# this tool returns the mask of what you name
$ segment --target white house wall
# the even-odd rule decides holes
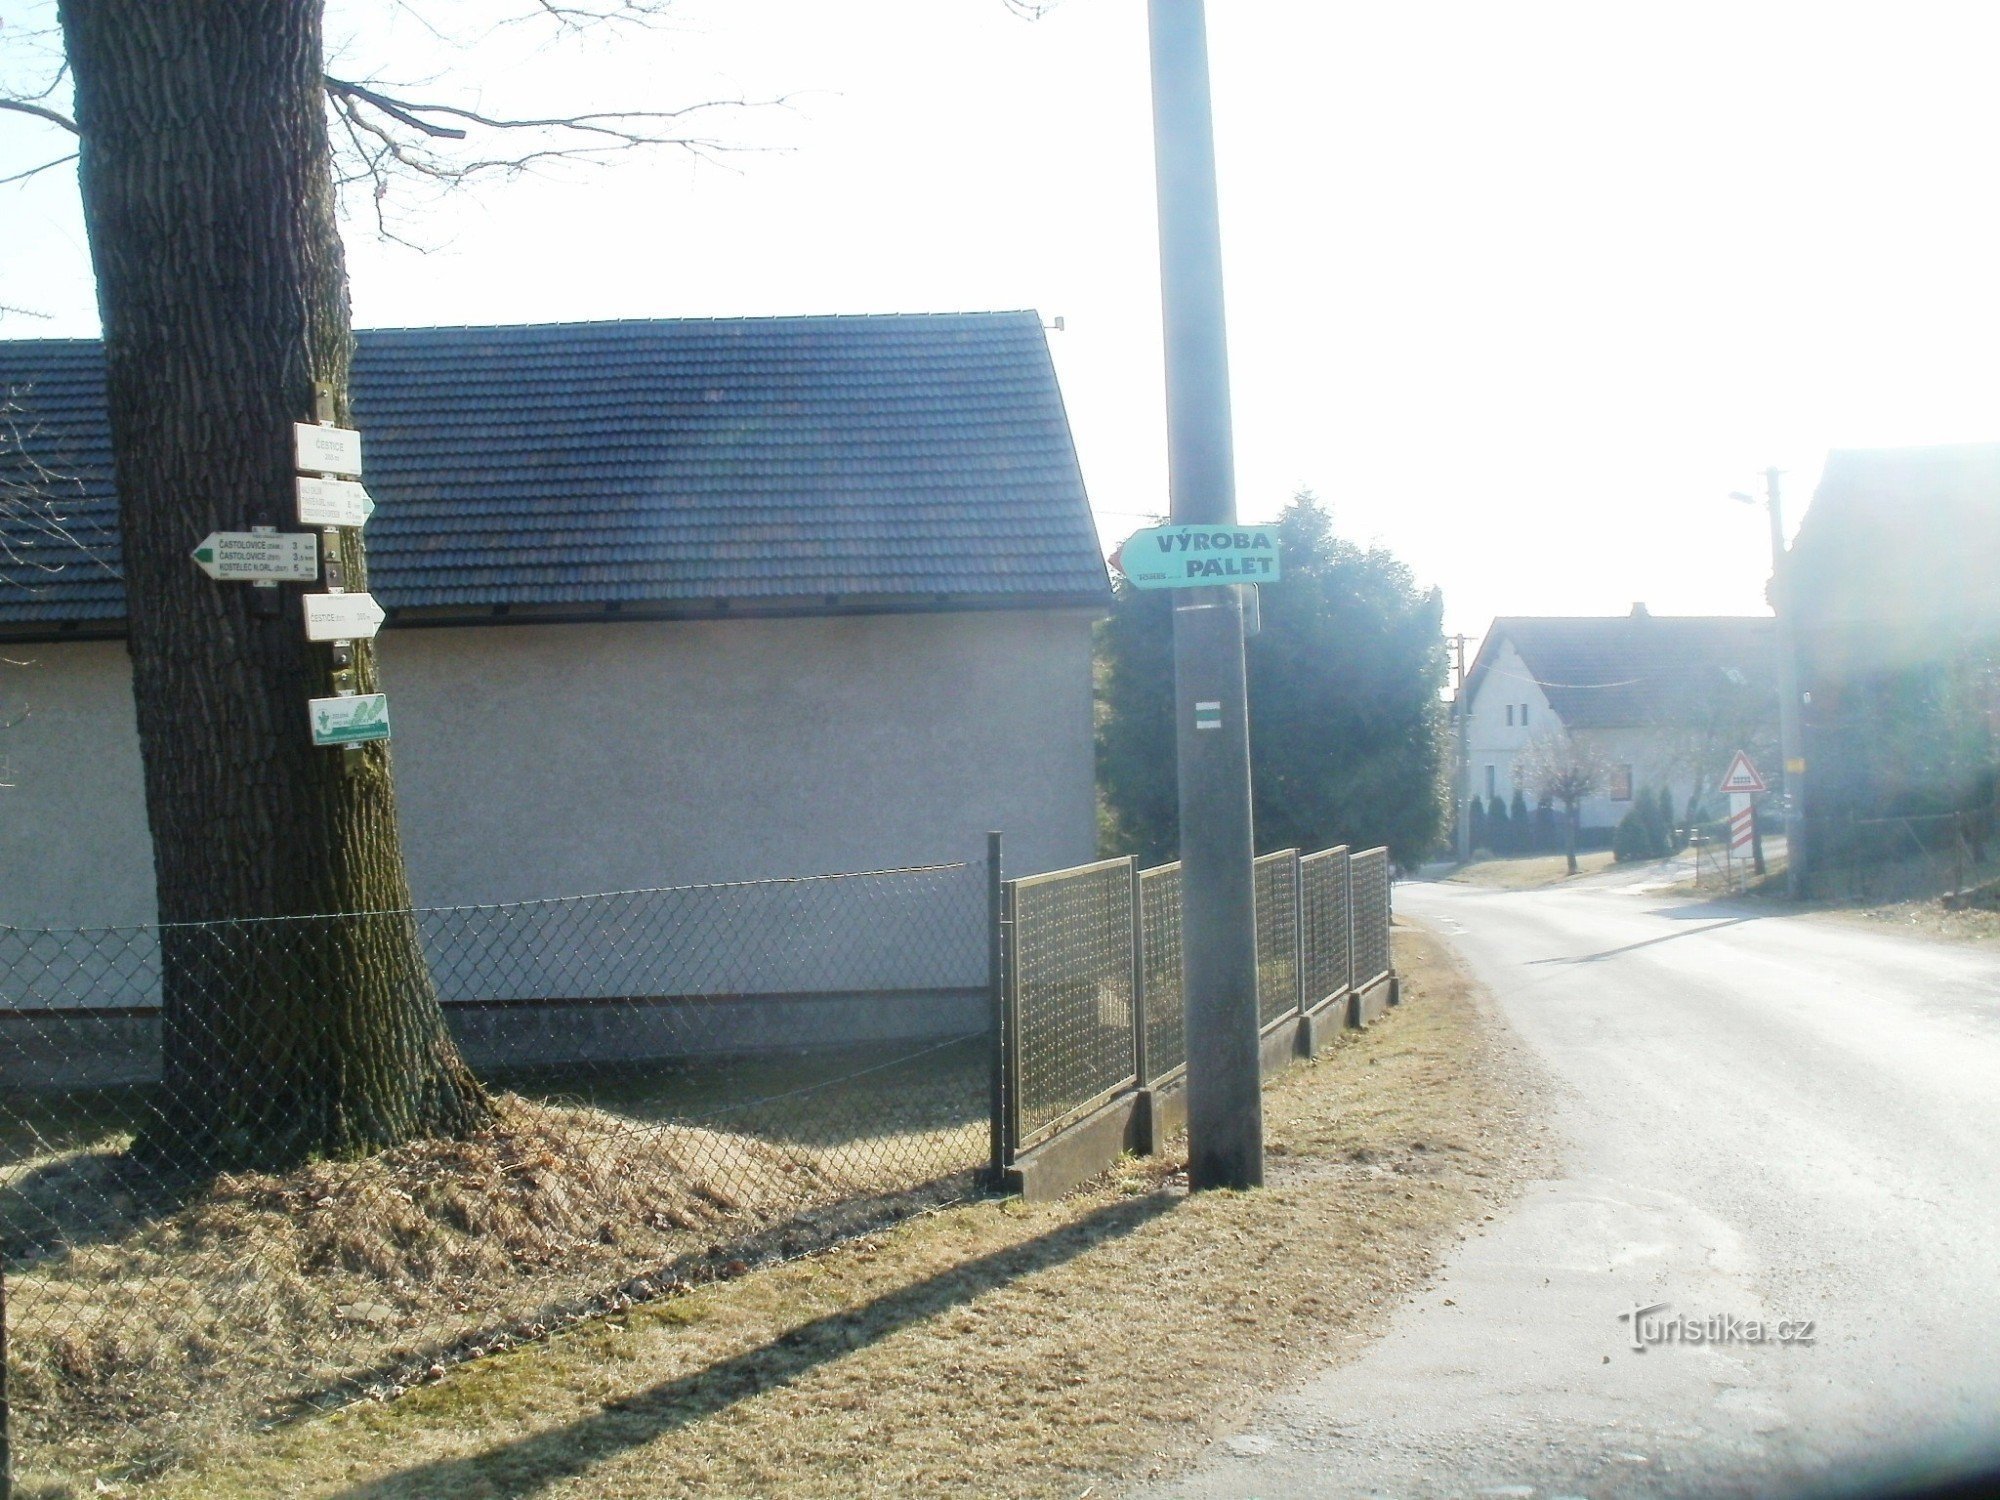
[[[765,878],[983,858],[986,829],[1005,832],[1010,875],[1088,861],[1095,854],[1090,614],[1017,611],[429,630],[397,633],[384,651],[407,857],[418,903],[500,901],[612,889]]]
[[[1468,735],[1473,790],[1484,800],[1488,794],[1488,767],[1492,767],[1492,784],[1504,798],[1511,799],[1521,758],[1535,734],[1563,723],[1512,642],[1503,640],[1473,693]],[[1657,793],[1662,784],[1672,789],[1677,817],[1685,812],[1693,786],[1686,768],[1673,766],[1658,731],[1640,727],[1568,729],[1577,740],[1595,745],[1610,766],[1631,766],[1633,790]],[[1605,794],[1586,799],[1580,809],[1582,828],[1593,829],[1615,827],[1633,803]],[[1528,706],[1524,723],[1521,706]]]
[[[28,926],[122,925],[151,920],[155,912],[153,857],[146,826],[129,658],[122,641],[0,646],[0,761],[0,922]]]
[[[797,875],[981,858],[987,828],[1005,831],[1010,875],[1087,861],[1095,853],[1089,612],[1017,612],[391,630],[380,639],[405,842],[415,899],[423,906],[508,901],[618,889]],[[8,648],[26,667],[0,666],[0,747],[0,898],[0,923],[24,926],[126,925],[154,919],[153,877],[126,655],[122,642],[83,642]]]
[[[1492,787],[1504,798],[1511,799],[1515,786],[1516,767],[1535,733],[1558,722],[1536,679],[1510,641],[1503,640],[1473,693],[1468,730],[1469,759],[1474,793],[1487,799],[1490,767]],[[1521,705],[1527,704],[1526,724],[1522,723]]]

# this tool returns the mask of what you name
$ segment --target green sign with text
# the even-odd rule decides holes
[[[390,738],[390,726],[386,698],[384,694],[356,694],[309,700],[313,745],[318,746],[343,746]]]
[[[1111,561],[1133,586],[1140,589],[1181,588],[1243,583],[1275,583],[1280,577],[1278,527],[1270,526],[1172,525],[1141,530],[1128,538]]]

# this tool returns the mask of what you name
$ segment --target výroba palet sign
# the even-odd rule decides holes
[[[1271,583],[1280,580],[1278,527],[1270,526],[1172,525],[1141,530],[1126,540],[1112,562],[1134,587],[1142,589],[1195,587],[1242,583]]]

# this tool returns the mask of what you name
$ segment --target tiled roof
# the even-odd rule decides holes
[[[839,599],[844,606],[950,598],[956,603],[1107,602],[1110,591],[1052,364],[1037,315],[1011,312],[379,330],[359,333],[352,392],[376,514],[367,527],[372,592],[391,610],[739,603],[751,608]],[[20,519],[1,519],[0,625],[118,620],[123,614],[99,347],[94,341],[0,341],[0,397],[11,391],[26,457],[0,433],[0,485],[27,480],[30,459],[55,477],[64,539],[29,533]]]
[[[1673,617],[1638,613],[1612,617],[1496,617],[1468,677],[1473,693],[1495,670],[1500,641],[1510,641],[1564,726],[1571,729],[1648,726],[1670,719],[1706,701],[1711,687],[1722,682],[1771,692],[1775,711],[1774,621],[1758,617]]]

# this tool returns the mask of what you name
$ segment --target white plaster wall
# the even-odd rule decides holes
[[[1008,612],[390,630],[381,641],[407,856],[419,904],[454,904],[982,858],[987,828],[1006,832],[1009,875],[1089,861],[1095,851],[1089,612]],[[0,791],[0,924],[69,926],[148,922],[154,915],[152,867],[124,646],[98,642],[7,648],[25,667],[0,666],[0,723],[29,712],[0,738],[10,789]]]
[[[155,915],[152,849],[146,828],[129,659],[122,641],[0,646],[0,761],[0,923],[27,926],[125,925],[152,921]]]
[[[383,647],[407,857],[419,904],[523,899],[601,890],[843,871],[983,858],[986,829],[1005,832],[1010,875],[1088,861],[1095,851],[1089,614],[1025,611],[414,630],[394,633]]]
[[[1683,816],[1693,784],[1686,772],[1671,768],[1657,732],[1638,728],[1580,730],[1578,737],[1596,745],[1610,766],[1631,765],[1633,790],[1656,796],[1663,783],[1672,791],[1676,818]],[[1582,825],[1587,828],[1614,827],[1634,805],[1631,800],[1613,800],[1607,795],[1587,799],[1582,808]]]
[[[1558,722],[1542,690],[1510,641],[1502,641],[1472,696],[1468,730],[1468,758],[1472,774],[1472,790],[1483,799],[1487,798],[1487,766],[1493,767],[1493,784],[1501,796],[1510,800],[1515,789],[1514,772],[1518,759],[1537,730],[1556,726]],[[1527,722],[1521,722],[1521,707],[1528,704]],[[1514,723],[1508,724],[1507,709],[1512,705]]]

